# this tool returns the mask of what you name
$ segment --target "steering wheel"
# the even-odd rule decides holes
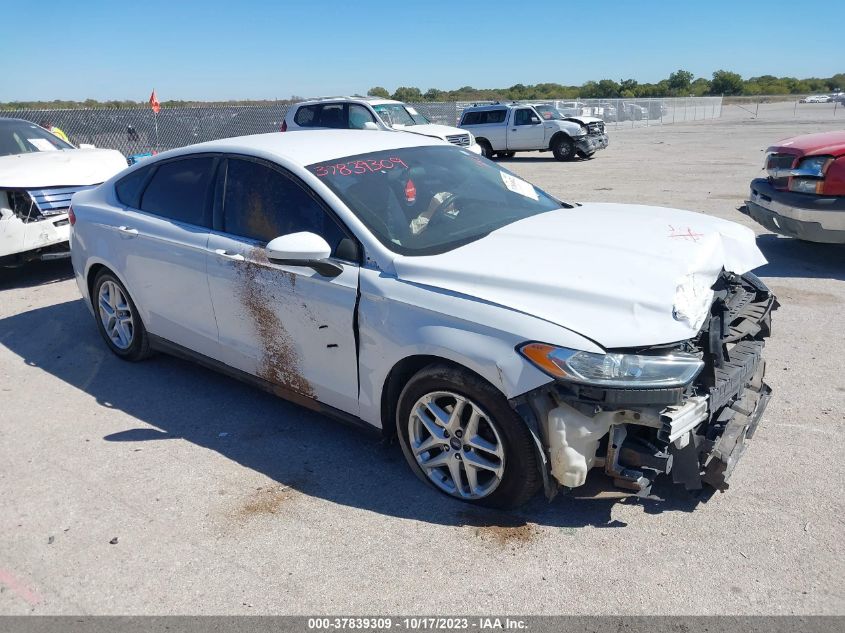
[[[458,199],[458,194],[448,193],[444,198],[432,211],[428,218],[427,228],[433,224],[436,218],[439,218],[447,207]]]

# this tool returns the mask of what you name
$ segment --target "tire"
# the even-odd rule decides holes
[[[575,145],[570,137],[561,134],[553,143],[551,149],[556,160],[561,161],[569,161],[574,159],[576,155]]]
[[[482,151],[482,156],[492,160],[494,156],[494,153],[492,147],[488,141],[484,139],[481,139],[476,141]]]
[[[498,152],[498,157],[509,159],[514,157],[516,152],[512,151],[507,151],[505,152]]]
[[[134,302],[123,284],[109,270],[102,270],[97,275],[93,283],[91,299],[98,329],[105,342],[114,354],[127,361],[139,361],[149,357],[152,353],[147,333]]]
[[[399,396],[397,407],[397,432],[403,452],[411,468],[420,479],[447,495],[471,504],[503,509],[515,508],[527,502],[541,487],[542,483],[535,443],[527,426],[510,406],[504,396],[491,385],[470,372],[447,365],[435,365],[421,370],[410,379]],[[460,413],[454,420],[450,418],[461,401]],[[456,474],[460,484],[455,485]]]

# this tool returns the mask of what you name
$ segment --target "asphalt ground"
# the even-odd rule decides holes
[[[770,235],[737,211],[771,141],[797,134],[845,127],[822,103],[816,112],[775,104],[757,114],[726,105],[720,120],[611,131],[611,146],[591,160],[557,164],[549,154],[525,154],[506,162],[515,172],[564,199],[654,204],[695,210],[753,226],[769,264],[758,271],[782,301],[766,351],[773,400],[727,491],[701,502],[669,486],[656,486],[659,499],[616,498],[601,494],[602,477],[596,473],[582,495],[536,500],[510,515],[479,510],[447,498],[421,484],[407,468],[399,448],[187,362],[161,355],[141,364],[123,363],[108,352],[78,294],[68,262],[53,262],[0,273],[0,614],[490,614],[844,614],[845,604],[843,545],[843,433],[845,429],[845,247],[809,244]]]

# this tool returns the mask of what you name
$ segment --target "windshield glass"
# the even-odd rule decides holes
[[[381,104],[372,106],[386,124],[391,125],[395,124],[409,126],[427,124],[431,122],[411,106],[407,106],[403,104]]]
[[[553,107],[549,105],[539,105],[534,107],[542,117],[546,120],[562,120],[564,117],[558,110]]]
[[[395,252],[407,255],[430,255],[444,252],[481,238],[495,230],[522,219],[542,213],[561,209],[562,203],[492,162],[464,149],[438,146],[426,146],[390,150],[345,157],[308,166],[308,170],[318,177],[345,203],[383,244]]]
[[[0,121],[0,156],[4,156],[44,151],[51,151],[69,149],[73,149],[73,146],[67,143],[35,124],[22,121]]]

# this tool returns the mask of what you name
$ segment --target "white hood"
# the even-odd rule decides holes
[[[506,226],[477,241],[440,255],[421,257],[396,257],[395,268],[400,279],[450,290],[530,314],[584,335],[606,348],[636,347],[676,342],[695,337],[705,319],[713,296],[710,289],[723,268],[740,274],[767,263],[756,245],[754,231],[735,223],[692,212],[658,207],[616,204],[586,204],[579,207],[544,213]]]
[[[43,151],[0,157],[0,187],[19,188],[40,188],[58,186],[89,185],[100,184],[127,166],[126,158],[117,150],[97,149],[73,149],[71,150]]]
[[[444,139],[448,136],[457,135],[464,135],[469,134],[467,130],[439,124],[423,124],[410,126],[394,125],[393,128],[399,130]]]

